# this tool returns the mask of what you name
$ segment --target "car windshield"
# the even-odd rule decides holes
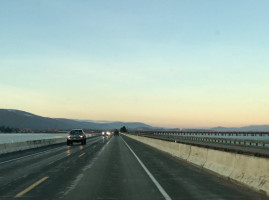
[[[82,133],[82,131],[80,130],[72,130],[70,133],[70,135],[81,135]]]

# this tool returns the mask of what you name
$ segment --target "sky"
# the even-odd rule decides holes
[[[269,124],[269,0],[105,0],[46,0],[42,1],[28,0],[0,0],[0,108],[24,110],[41,116],[80,119],[142,122],[155,126],[186,128],[225,126],[232,127],[237,126]]]

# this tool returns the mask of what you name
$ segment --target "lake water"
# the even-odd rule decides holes
[[[67,135],[67,133],[0,133],[0,144],[7,143],[21,142],[26,141],[35,140],[46,139],[59,138],[66,137]]]

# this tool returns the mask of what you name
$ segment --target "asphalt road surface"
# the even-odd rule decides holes
[[[59,145],[3,155],[0,156],[0,199],[57,199],[78,200],[82,199],[97,200],[108,200],[112,199],[131,200],[154,200],[163,199],[168,200],[172,199],[185,200],[190,199],[223,200],[227,199],[232,200],[248,200],[268,199],[264,195],[216,176],[200,168],[179,160],[159,151],[124,136],[113,136],[110,138],[100,136],[87,139],[87,145],[74,144],[73,146]]]

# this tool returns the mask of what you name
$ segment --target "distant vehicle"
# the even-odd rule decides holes
[[[114,135],[115,136],[119,136],[119,131],[116,129],[115,128]]]
[[[81,143],[81,145],[85,145],[86,143],[86,136],[83,130],[81,129],[74,129],[70,131],[67,137],[67,145],[72,145],[73,143],[74,142]]]
[[[110,131],[102,131],[102,135],[104,136],[108,136],[112,134],[111,133]]]

